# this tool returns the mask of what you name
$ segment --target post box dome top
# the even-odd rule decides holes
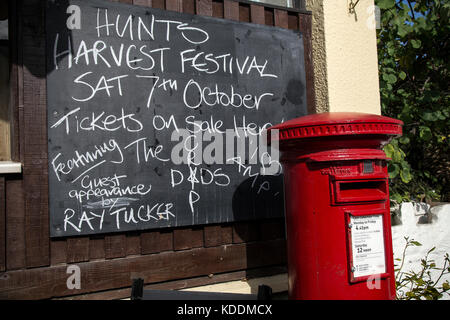
[[[279,135],[278,139],[281,141],[295,139],[333,136],[352,135],[383,135],[394,136],[401,135],[403,122],[399,120],[383,116],[378,115],[354,112],[328,112],[309,115],[290,120],[272,127],[268,129],[268,132],[275,129],[279,129]],[[272,140],[277,138],[272,136]]]

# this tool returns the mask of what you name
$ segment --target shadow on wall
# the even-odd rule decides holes
[[[281,217],[284,216],[284,203],[283,180],[283,175],[273,176],[266,175],[268,176],[257,176],[249,178],[243,181],[235,190],[232,201],[232,206],[234,221],[241,221],[251,219],[260,219]]]
[[[55,2],[49,1],[10,1],[10,12],[16,15],[11,15],[10,24],[10,43],[15,42],[19,46],[23,43],[28,46],[27,50],[34,50],[34,55],[24,55],[21,58],[17,52],[11,55],[12,63],[19,65],[22,64],[34,77],[43,78],[54,69],[54,64],[46,62],[46,38],[47,34],[46,21],[44,17],[48,14],[46,8],[47,3],[55,8],[60,7],[65,8],[69,8],[69,1],[65,0],[60,0]],[[65,25],[71,14],[70,12],[65,15],[53,15],[51,25]],[[65,27],[63,34],[59,35],[60,39],[71,39],[71,31]],[[65,49],[61,46],[60,51],[59,59],[64,59],[70,52],[64,52]],[[15,36],[18,35],[17,28],[21,28],[23,38],[19,39]],[[33,14],[29,13],[32,8]],[[26,42],[22,41],[26,38]],[[72,48],[73,55],[73,45]]]
[[[245,282],[250,288],[250,294],[258,294],[259,286],[263,284],[271,287],[273,294],[273,298],[285,299],[282,293],[287,290],[286,262],[287,258],[285,240],[284,207],[283,176],[260,176],[258,180],[251,178],[245,180],[234,191],[232,204],[234,221],[239,221],[235,226],[236,235],[246,243],[246,263],[247,269]],[[259,188],[265,183],[270,186],[271,196],[264,192]],[[254,220],[246,222],[249,218],[260,218],[263,220]],[[265,266],[267,269],[257,269],[261,266]],[[273,196],[274,192],[278,195]]]

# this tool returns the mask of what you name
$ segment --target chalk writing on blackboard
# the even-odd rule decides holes
[[[61,1],[47,2],[47,78],[50,229],[53,237],[225,222],[283,216],[282,174],[277,152],[265,145],[265,129],[277,123],[307,113],[304,85],[303,48],[300,34],[288,30],[95,0],[87,3],[80,1]]]

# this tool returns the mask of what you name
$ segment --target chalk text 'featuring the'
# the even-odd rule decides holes
[[[109,159],[109,162],[117,164],[123,163],[124,158],[123,153],[118,143],[113,138],[108,141],[98,145],[94,145],[92,150],[81,153],[77,150],[74,151],[74,155],[65,160],[60,160],[66,158],[59,152],[51,161],[52,168],[58,180],[61,181],[62,176],[70,174],[73,169],[83,169],[89,165],[91,166],[71,181],[73,183],[83,176],[89,171],[101,165],[107,161],[106,156],[108,154],[114,154],[112,159]],[[99,162],[95,162],[99,159],[103,159]]]

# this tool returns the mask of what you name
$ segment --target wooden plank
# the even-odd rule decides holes
[[[284,11],[295,13],[308,13],[311,11],[306,10],[303,5],[298,8],[295,8],[287,7],[284,5],[278,5],[269,3],[272,1],[268,0],[264,0],[260,1],[256,0],[231,0],[237,2],[242,5],[242,4],[247,5],[256,4],[272,10],[275,9],[286,10]],[[278,0],[271,0],[275,2],[281,2]],[[299,1],[303,1],[305,0],[301,0]]]
[[[264,241],[260,241],[250,244],[246,244],[249,249],[246,253],[246,268],[256,268],[262,266],[272,266],[286,263],[286,244],[285,240],[278,239],[280,240]]]
[[[170,230],[162,230],[161,229],[159,238],[160,246],[160,252],[169,251],[173,251],[174,249],[174,240],[173,231],[169,229]]]
[[[10,74],[10,94],[9,105],[11,110],[10,113],[11,118],[10,118],[11,146],[11,160],[16,161],[20,161],[20,150],[19,127],[19,108],[18,110],[19,102],[19,74],[21,71],[21,58],[19,54],[18,42],[20,35],[19,21],[20,17],[17,5],[18,1],[9,2],[10,7],[9,26],[10,57],[11,61]]]
[[[213,247],[218,246],[222,244],[222,238],[220,234],[220,226],[214,225],[216,226],[205,226],[204,232],[205,234],[205,247]]]
[[[143,232],[141,235],[140,240],[141,254],[149,254],[156,253],[160,252],[159,238],[160,234],[157,230],[150,230],[152,231]]]
[[[232,236],[233,230],[230,225],[215,225],[211,226],[206,226],[204,230],[204,237],[205,247],[209,247],[223,245],[227,244],[232,243]]]
[[[21,69],[15,62],[17,58],[13,58],[13,63],[10,69],[11,70],[10,77],[10,98],[9,103],[11,110],[10,114],[11,116],[10,120],[11,142],[11,160],[19,162],[20,160],[20,144],[19,133],[20,135],[19,126],[19,77],[19,72],[21,72]]]
[[[225,19],[229,19],[237,21],[239,20],[239,3],[235,1],[229,0],[224,0],[224,17]]]
[[[26,263],[27,267],[36,267],[50,264],[49,251],[50,253],[49,238],[48,211],[47,138],[47,123],[45,53],[45,22],[43,18],[45,11],[45,3],[37,0],[24,1],[23,7],[23,59],[24,69],[23,74],[24,90],[23,94],[24,112],[23,126],[27,129],[23,132],[24,140],[23,173],[23,183],[25,190],[25,237]]]
[[[315,101],[314,80],[314,71],[312,55],[312,19],[310,14],[299,14],[299,30],[302,32],[304,45],[305,59],[304,63],[305,63],[306,82],[307,106],[308,114],[316,113]]]
[[[183,11],[184,13],[195,14],[195,0],[183,0]]]
[[[140,242],[141,250],[141,254],[148,254],[157,253],[165,251],[172,251],[174,246],[173,237],[173,233],[171,229],[167,230],[154,230],[146,232],[141,235],[141,244]]]
[[[6,223],[6,189],[5,191],[6,186],[5,177],[0,176],[0,272],[5,271],[6,269],[6,235],[5,231]]]
[[[250,6],[250,10],[251,22],[253,23],[265,25],[265,18],[264,7],[260,5],[252,4]]]
[[[152,0],[152,7],[155,8],[161,9],[165,9],[165,1],[163,0]]]
[[[293,30],[299,30],[299,27],[298,14],[288,13],[288,29]]]
[[[19,160],[22,164],[24,161],[24,126],[24,112],[23,93],[24,89],[23,72],[23,46],[21,45],[22,41],[23,31],[22,1],[20,0],[16,2],[16,16],[17,20],[16,22],[17,32],[16,36],[17,38],[15,44],[17,48],[17,106],[13,106],[14,113],[12,113],[17,115],[17,122],[15,122],[14,135],[17,135],[19,146],[19,153],[16,159],[12,160]]]
[[[155,255],[146,255],[122,259],[87,262],[78,264],[82,275],[81,284],[81,289],[69,290],[66,285],[67,277],[66,266],[62,265],[6,272],[0,279],[0,299],[41,299],[101,291],[130,286],[131,278],[142,277],[146,283],[153,283],[179,279],[198,277],[216,273],[222,273],[256,267],[284,265],[286,260],[284,245],[284,241],[277,240],[266,242],[258,242],[250,244],[236,244],[224,246],[188,250],[180,252],[168,252]]]
[[[260,225],[260,231],[262,240],[266,240],[285,239],[285,228],[284,219],[275,219],[277,220],[272,220],[262,221]]]
[[[182,12],[183,8],[183,1],[181,0],[166,0],[166,10],[169,10],[178,12]]]
[[[199,15],[208,16],[212,16],[212,1],[210,0],[196,0],[196,14]]]
[[[288,15],[287,11],[283,10],[275,9],[274,12],[274,20],[275,26],[283,28],[288,28]]]
[[[74,238],[68,238],[66,242],[67,244],[67,263],[75,263],[89,261],[89,237],[78,237]]]
[[[136,5],[150,7],[152,6],[152,0],[133,0],[133,4]]]
[[[126,255],[126,238],[125,234],[120,234],[116,235],[109,235],[105,236],[105,258],[107,259],[111,259],[125,257]]]
[[[141,239],[140,237],[141,233],[139,232],[132,232],[126,234],[126,255],[128,256],[133,255],[137,255],[141,254]]]
[[[229,225],[222,225],[222,233],[221,231],[222,239],[222,244],[229,244],[233,243],[233,228],[231,224]]]
[[[222,244],[221,233],[221,226],[219,225],[213,225],[211,226],[205,226],[204,231],[204,246],[206,247],[210,247],[217,246]]]
[[[105,240],[103,235],[98,235],[100,236],[93,235],[95,236],[90,236],[89,243],[89,260],[105,259]]]
[[[174,250],[184,250],[194,248],[203,247],[204,243],[203,238],[203,228],[199,227],[192,228],[186,228],[174,229],[173,234]]]
[[[238,222],[233,225],[233,243],[242,243],[256,241],[260,238],[259,231],[259,226],[257,222],[251,222],[253,223],[245,222]]]
[[[239,21],[244,22],[250,22],[250,5],[241,3],[239,3]]]
[[[50,243],[50,263],[51,265],[55,265],[65,263],[67,263],[67,240],[65,239],[59,239],[55,240],[51,240]]]
[[[212,16],[218,18],[224,18],[224,2],[219,0],[213,0],[212,3]]]
[[[275,25],[274,24],[274,10],[271,8],[264,7],[265,20],[265,24],[271,26]]]
[[[9,175],[6,180],[6,269],[9,270],[19,269],[25,267],[25,218],[24,195],[23,181],[21,175]]]

